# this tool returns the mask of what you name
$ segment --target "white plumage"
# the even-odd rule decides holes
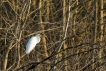
[[[28,42],[26,46],[26,53],[30,53],[31,49],[32,51],[36,45],[36,44],[40,42],[41,38],[40,39],[41,35],[39,34],[36,35],[31,37]]]

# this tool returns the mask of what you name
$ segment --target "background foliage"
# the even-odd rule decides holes
[[[106,5],[106,1],[104,0],[1,0],[0,3],[0,71],[3,70],[23,71],[27,70],[38,71],[105,71],[106,69]],[[42,39],[41,41],[30,54],[26,55],[25,51],[25,47],[28,40],[31,36],[33,36],[38,33],[42,35]]]

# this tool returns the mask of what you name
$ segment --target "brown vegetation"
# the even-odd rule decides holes
[[[106,6],[106,1],[102,0],[1,0],[0,3],[0,71],[12,71],[10,70],[17,71],[26,71],[30,70],[37,71],[105,71],[106,69],[106,9],[105,4]],[[41,41],[30,54],[26,55],[25,51],[25,47],[27,42],[30,37],[38,33],[43,35],[42,36],[42,40]]]

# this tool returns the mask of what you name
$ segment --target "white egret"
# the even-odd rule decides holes
[[[28,42],[26,46],[26,52],[27,54],[30,53],[31,49],[32,51],[36,45],[36,44],[40,42],[41,38],[40,39],[41,35],[39,34],[36,35],[31,37]]]

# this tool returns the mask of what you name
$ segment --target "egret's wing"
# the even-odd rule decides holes
[[[37,41],[35,37],[31,37],[28,42],[26,46],[26,53],[28,53],[36,46],[37,42]]]

